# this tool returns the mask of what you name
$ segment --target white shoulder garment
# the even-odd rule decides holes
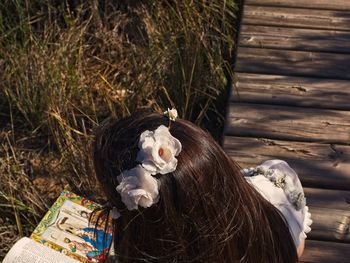
[[[297,174],[285,161],[279,160],[269,160],[254,168],[243,169],[242,171],[247,181],[282,213],[288,223],[296,248],[298,248],[300,242],[306,238],[306,234],[311,231],[310,227],[312,223],[311,216],[306,205],[306,201],[303,189]]]

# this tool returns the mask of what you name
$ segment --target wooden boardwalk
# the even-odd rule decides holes
[[[231,92],[225,129],[224,148],[242,167],[256,166],[265,160],[275,158],[286,160],[298,173],[305,188],[306,196],[314,221],[306,245],[306,249],[301,261],[305,262],[350,263],[350,0],[246,0],[244,4],[236,65],[237,78]]]

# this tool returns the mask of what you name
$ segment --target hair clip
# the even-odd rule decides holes
[[[112,218],[113,220],[114,218],[114,220],[119,218],[121,215],[119,211],[118,211],[116,207],[113,207],[110,212],[110,214]]]
[[[174,108],[170,109],[168,108],[166,112],[165,110],[164,114],[163,112],[164,116],[168,117],[171,121],[176,121],[176,120],[178,117],[178,113],[176,109]]]
[[[110,202],[106,202],[103,206],[102,204],[102,209],[106,209],[110,211],[110,213],[109,211],[111,217],[113,218],[111,219],[117,219],[121,216],[117,208],[113,206],[112,205]]]

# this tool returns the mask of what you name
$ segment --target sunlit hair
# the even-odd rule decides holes
[[[119,262],[235,262],[265,262],[269,263],[280,262],[297,262],[297,253],[286,223],[281,214],[246,182],[237,164],[230,159],[208,133],[188,121],[180,120],[170,123],[170,133],[182,143],[183,148],[178,157],[178,166],[174,172],[163,175],[154,175],[160,182],[160,201],[150,207],[131,211],[127,210],[116,190],[118,183],[117,177],[122,171],[137,166],[136,157],[138,150],[138,141],[141,133],[146,130],[154,130],[161,125],[169,126],[169,119],[160,114],[143,111],[121,120],[108,119],[97,129],[94,147],[94,162],[97,177],[111,205],[117,207],[121,214],[119,218],[113,221],[115,251]]]

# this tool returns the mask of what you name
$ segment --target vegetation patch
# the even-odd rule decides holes
[[[91,162],[90,145],[94,128],[107,116],[123,117],[141,107],[147,107],[160,111],[175,105],[181,117],[205,126],[215,135],[221,133],[217,126],[224,120],[222,114],[217,108],[217,99],[225,90],[232,75],[231,67],[234,47],[236,4],[234,0],[192,1],[188,0],[132,1],[32,0],[5,0],[0,3],[0,215],[0,257],[1,259],[16,239],[31,232],[61,190],[65,187],[96,200],[103,198],[99,193]]]

